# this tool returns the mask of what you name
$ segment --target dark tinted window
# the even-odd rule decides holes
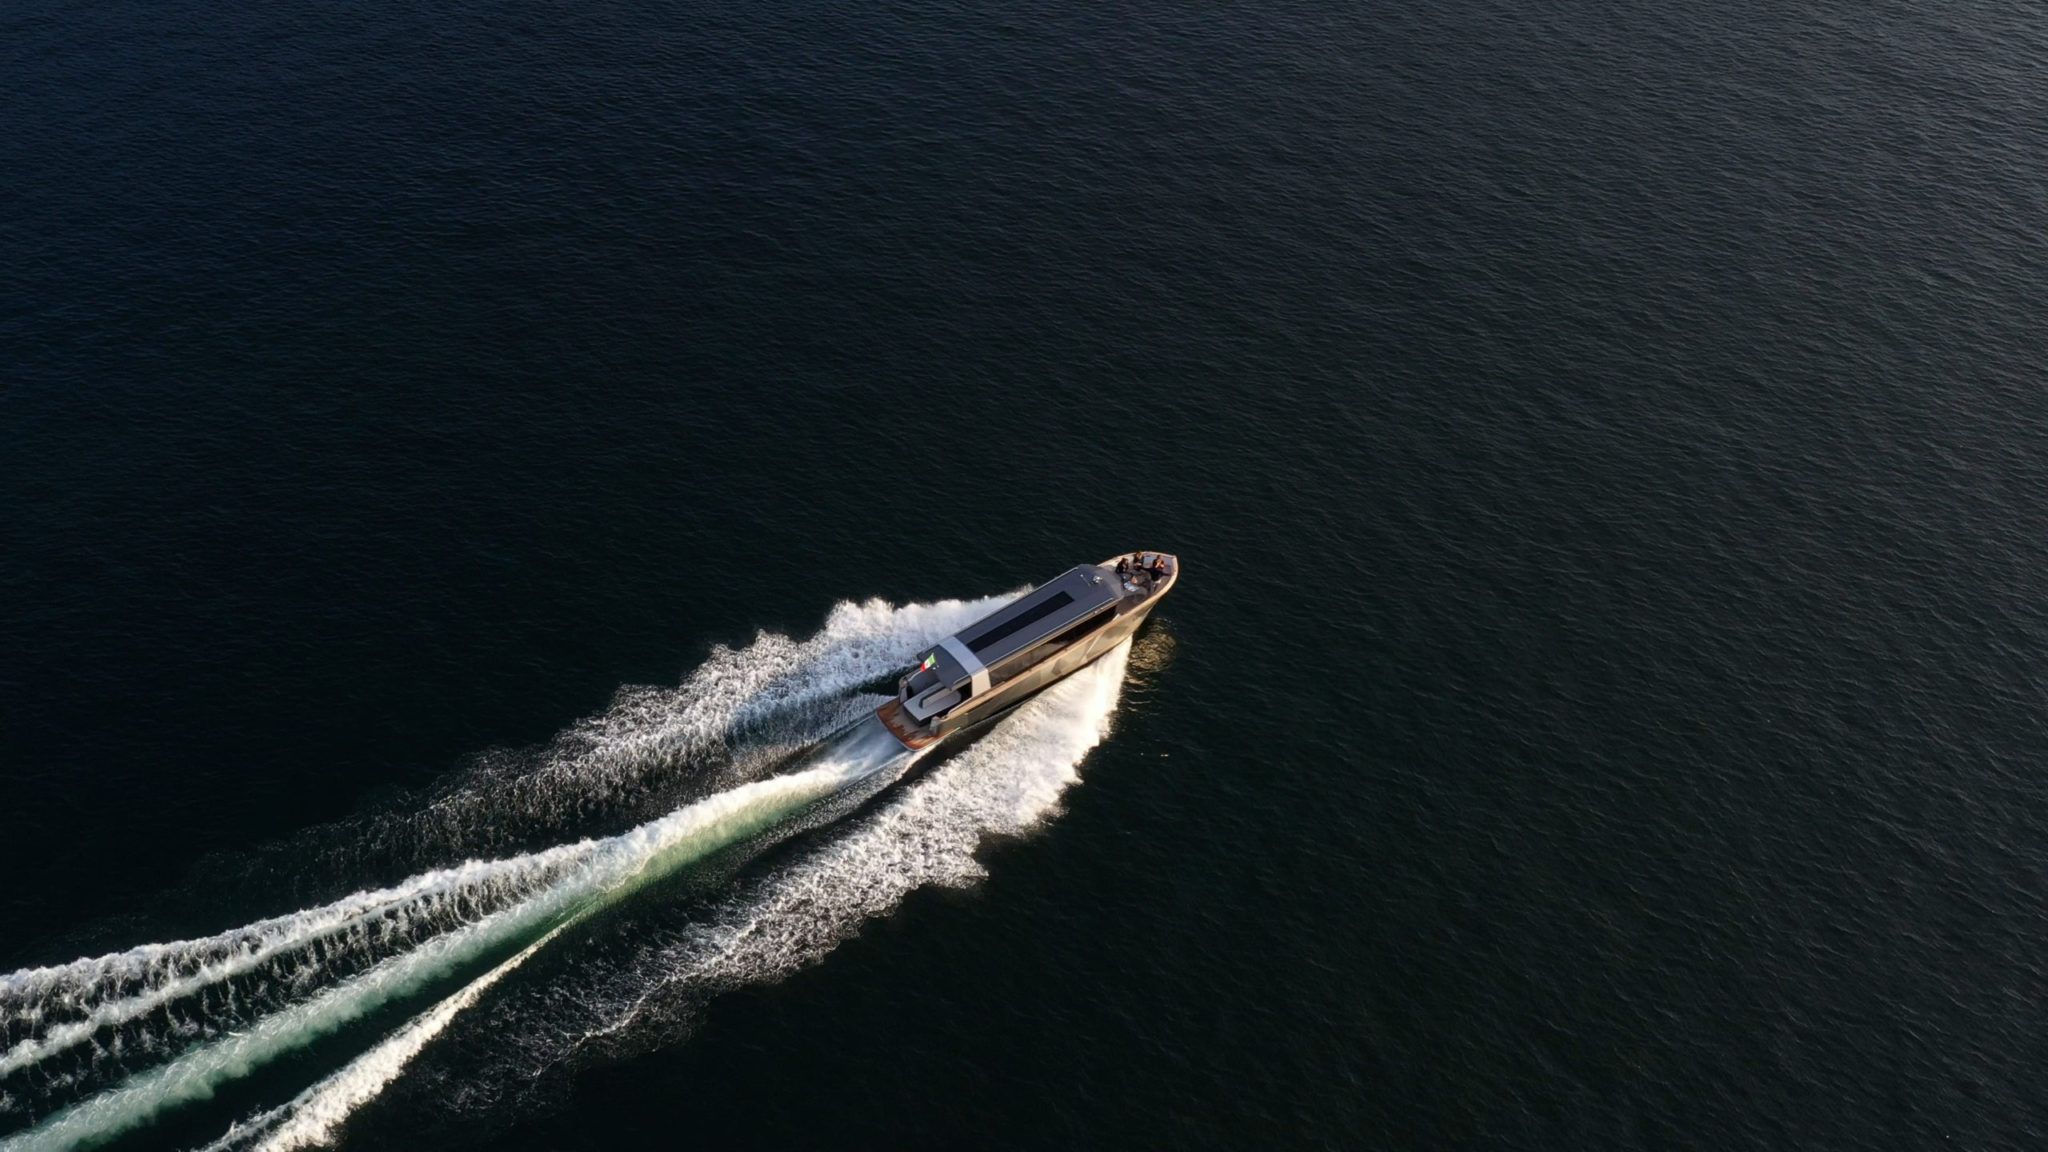
[[[1041,620],[1073,602],[1072,596],[1064,592],[1059,592],[1013,618],[968,641],[968,647],[973,652],[978,653],[1021,630]]]
[[[1081,621],[1055,636],[1002,662],[999,667],[992,670],[992,685],[1004,683],[1050,659],[1065,648],[1083,639],[1116,618],[1116,613],[1106,608],[1090,618]]]
[[[1093,617],[1082,621],[1042,645],[1043,655],[1049,655],[1062,649],[1103,626],[1116,617],[1113,611],[1103,610]]]

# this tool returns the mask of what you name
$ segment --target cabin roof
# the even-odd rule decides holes
[[[961,631],[957,636],[982,663],[990,666],[1033,645],[1114,602],[1119,596],[1113,581],[1098,565],[1083,565],[1067,571]]]
[[[949,638],[958,640],[983,667],[990,667],[1112,604],[1119,596],[1113,576],[1098,565],[1084,565],[1073,569],[1019,597]],[[934,662],[933,672],[938,682],[956,687],[968,682],[971,674],[949,646],[943,642],[924,651]]]

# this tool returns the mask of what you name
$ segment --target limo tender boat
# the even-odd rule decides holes
[[[960,730],[992,720],[1046,687],[1084,667],[1131,636],[1159,600],[1177,581],[1181,564],[1175,555],[1157,552],[1133,552],[1069,570],[934,646],[898,680],[896,697],[878,708],[877,716],[906,748],[919,751]]]

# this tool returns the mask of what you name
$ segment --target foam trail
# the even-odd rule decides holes
[[[433,1101],[433,1107],[494,1110],[507,1106],[506,1095],[522,1095],[550,1071],[630,1056],[680,1039],[703,1003],[723,990],[775,980],[823,957],[871,918],[888,914],[919,886],[968,886],[987,874],[977,855],[988,836],[1025,834],[1056,813],[1065,791],[1079,780],[1079,763],[1107,734],[1131,665],[1145,666],[1162,647],[1147,641],[1144,659],[1134,659],[1128,643],[1022,707],[981,739],[861,815],[855,816],[783,867],[741,885],[709,919],[637,933],[630,955],[612,960],[592,955],[541,991],[525,989],[495,1000],[473,1027],[492,1041],[467,1053],[490,1061],[483,1069],[471,1067],[458,1096]]]
[[[674,1010],[674,1001],[776,977],[822,956],[867,918],[885,913],[921,884],[967,884],[984,874],[974,854],[986,834],[1023,832],[1053,812],[1063,791],[1078,779],[1077,763],[1105,736],[1124,681],[1128,644],[1028,704],[973,746],[839,837],[737,895],[709,931],[655,952],[662,970],[651,974],[643,962],[617,978],[638,983],[634,993],[609,1003],[605,1016],[565,1050],[526,1051],[525,1057],[544,1066],[587,1046],[614,1045],[648,1014]],[[391,1084],[411,1061],[502,978],[539,950],[545,937],[445,999],[383,1043],[281,1107],[239,1124],[201,1152],[288,1152],[329,1144],[347,1118]],[[558,1037],[564,1021],[527,1018],[523,1023]],[[509,1074],[524,1078],[539,1070],[530,1064]]]
[[[177,1104],[211,1097],[216,1088],[516,941],[551,932],[715,850],[742,841],[868,777],[909,766],[910,754],[880,743],[864,724],[843,743],[851,754],[825,757],[817,767],[740,786],[595,845],[585,861],[563,880],[509,908],[429,940],[303,1002],[262,1018],[249,1029],[192,1051],[59,1112],[27,1132],[0,1141],[0,1152],[57,1152],[105,1140]]]
[[[45,1113],[203,1043],[248,1029],[266,1014],[285,1009],[435,935],[475,924],[555,884],[596,848],[584,840],[485,862],[473,860],[209,937],[149,945],[62,965],[0,975],[0,1120]],[[836,605],[819,633],[802,643],[765,633],[744,649],[720,648],[677,689],[627,689],[603,716],[580,724],[556,741],[539,767],[507,780],[496,771],[468,774],[434,803],[433,813],[327,829],[322,837],[353,836],[358,854],[391,842],[407,853],[437,855],[502,839],[499,826],[557,826],[578,813],[602,810],[590,797],[613,795],[627,777],[643,778],[657,764],[671,783],[634,801],[643,808],[666,794],[674,798],[656,814],[773,761],[770,751],[808,745],[862,705],[847,689],[902,664],[910,652],[986,613],[1007,597],[893,606],[878,600]],[[722,742],[737,760],[716,779],[679,775],[675,759]],[[262,860],[264,875],[296,875],[313,860],[275,849]]]
[[[1079,779],[1078,764],[1105,736],[1121,690],[1130,651],[1128,643],[1038,699],[846,836],[826,843],[800,865],[767,878],[732,905],[716,932],[673,952],[665,982],[703,989],[721,989],[776,978],[823,956],[867,919],[892,911],[910,891],[925,885],[964,886],[987,876],[976,854],[989,835],[1020,835],[1056,811],[1063,792]]]
[[[320,908],[271,919],[207,938],[143,946],[124,952],[55,967],[26,970],[0,977],[0,1016],[23,1021],[31,1033],[0,1055],[0,1077],[39,1062],[55,1052],[90,1039],[100,1029],[120,1025],[208,987],[251,972],[272,959],[332,937],[360,923],[432,899],[462,894],[474,901],[488,892],[520,894],[583,857],[591,848],[586,841],[515,860],[470,863],[421,875],[391,888],[355,894]],[[49,1022],[52,1002],[78,1006],[75,1018]]]
[[[330,1142],[335,1128],[358,1108],[379,1094],[429,1042],[488,990],[572,925],[564,922],[444,1000],[338,1072],[323,1079],[286,1104],[231,1127],[225,1135],[199,1152],[228,1152],[232,1149],[253,1147],[265,1152],[278,1152]]]
[[[818,633],[802,641],[764,632],[740,649],[720,646],[676,688],[624,688],[604,713],[570,727],[537,760],[489,758],[455,778],[419,808],[385,815],[370,835],[350,824],[321,830],[315,837],[337,861],[347,862],[380,852],[395,852],[415,868],[458,854],[502,855],[540,837],[559,834],[578,821],[609,814],[652,815],[635,809],[676,763],[728,748],[744,733],[805,744],[852,718],[844,709],[853,688],[901,668],[907,656],[989,613],[1018,594],[894,606],[880,599],[835,605]]]

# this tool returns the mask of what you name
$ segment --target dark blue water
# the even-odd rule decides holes
[[[816,634],[837,602],[987,596],[1133,546],[1180,552],[1187,576],[1138,649],[1108,736],[1046,818],[983,849],[984,880],[915,890],[795,973],[684,990],[677,1020],[528,1080],[493,1057],[498,1036],[539,1034],[598,968],[633,995],[635,932],[683,932],[833,846],[833,828],[741,856],[580,930],[492,991],[339,1129],[344,1146],[615,1147],[2024,1148],[2042,1144],[2048,792],[2041,779],[2048,580],[2048,191],[2047,17],[2023,3],[1201,5],[204,4],[25,0],[0,17],[0,970],[228,930],[436,865],[611,833],[723,786],[713,767],[663,767],[619,794],[563,788],[449,841],[373,836],[494,763],[516,780],[625,685],[682,685],[718,646]],[[346,1034],[125,1134],[132,1147],[195,1146],[303,1089],[466,979],[458,973]],[[36,1069],[0,1083],[0,1146],[71,1100]]]

